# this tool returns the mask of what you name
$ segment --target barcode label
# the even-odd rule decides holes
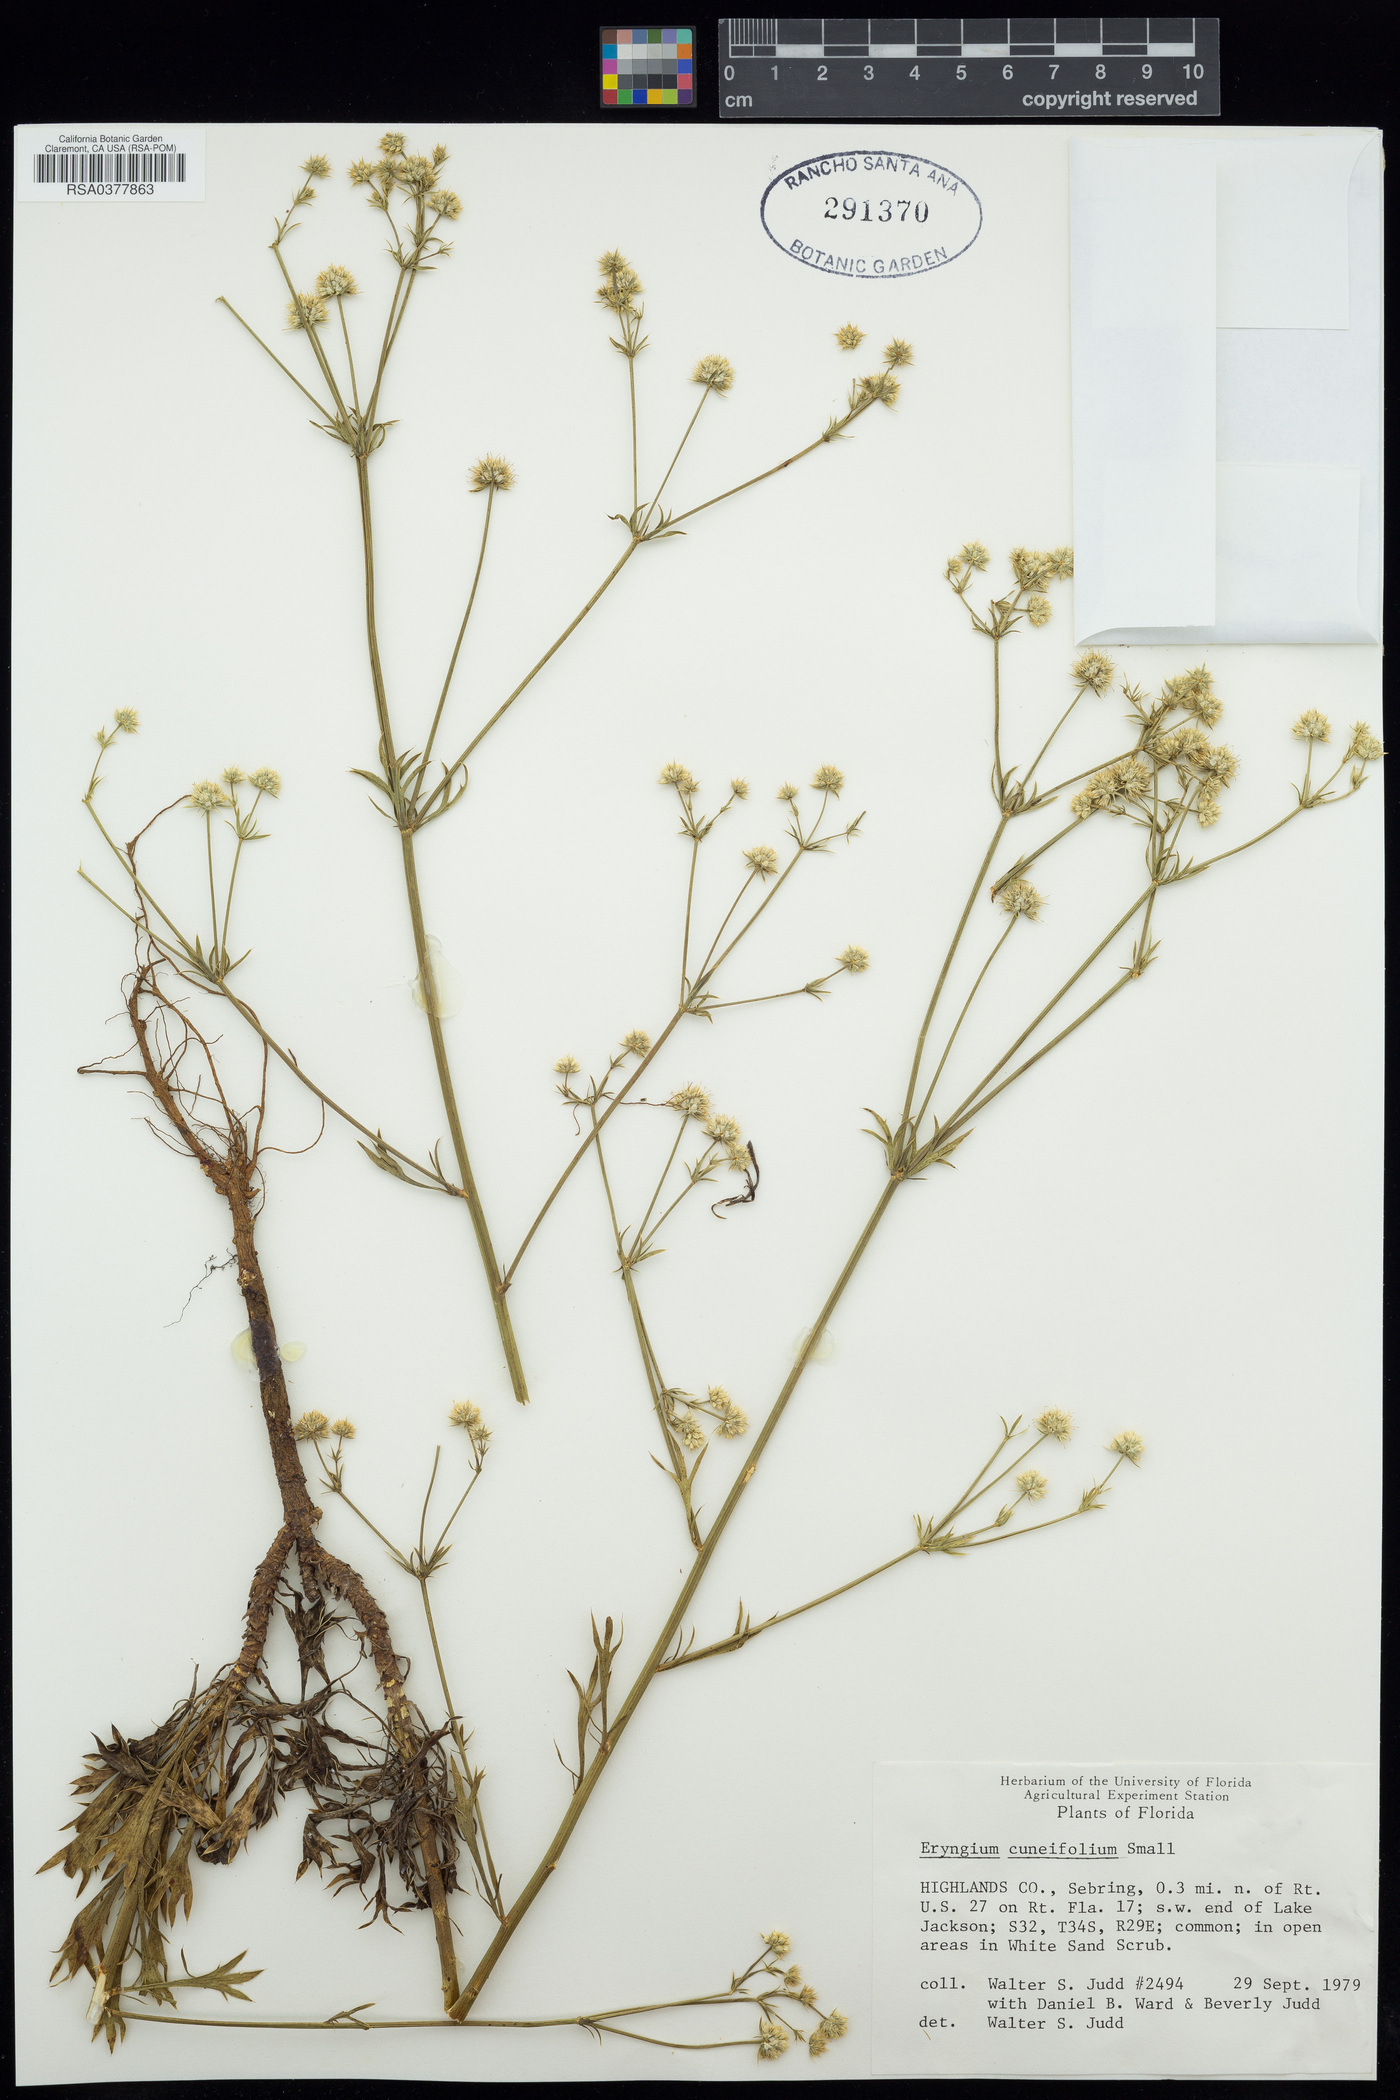
[[[204,194],[205,130],[187,125],[67,126],[23,125],[15,129],[15,201],[72,204],[99,203],[202,202]]]
[[[58,152],[38,153],[33,156],[33,180],[36,184],[57,183],[185,183],[188,158],[184,152],[132,153],[119,151],[108,153],[74,153]]]

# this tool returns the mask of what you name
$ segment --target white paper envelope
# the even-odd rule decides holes
[[[1095,134],[1071,145],[1071,293],[1077,638],[1090,641],[1373,642],[1380,638],[1381,500],[1381,146],[1376,132],[1328,131],[1129,139]]]

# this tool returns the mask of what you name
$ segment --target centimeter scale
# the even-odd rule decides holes
[[[1123,121],[1160,115],[1191,119],[1220,114],[1219,25],[1217,18],[720,18],[718,103],[721,118],[877,119],[1059,117],[1070,122],[1096,116]]]

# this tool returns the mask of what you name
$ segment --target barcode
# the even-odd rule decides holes
[[[33,181],[37,184],[151,183],[182,184],[186,181],[186,156],[185,152],[163,153],[114,152],[110,153],[38,153],[33,156]]]

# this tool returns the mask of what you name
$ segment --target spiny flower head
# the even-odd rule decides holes
[[[851,974],[861,974],[870,967],[870,959],[868,950],[855,944],[850,944],[835,958],[841,968]]]
[[[189,799],[190,805],[197,810],[207,814],[220,807],[228,806],[230,799],[220,782],[206,779],[195,783],[190,792]]]
[[[1101,696],[1112,682],[1115,674],[1115,665],[1106,655],[1096,650],[1088,650],[1079,657],[1072,667],[1072,676],[1080,686]]]
[[[1140,1435],[1133,1431],[1125,1431],[1113,1439],[1108,1448],[1121,1457],[1127,1459],[1134,1464],[1138,1464],[1145,1450],[1145,1444]]]
[[[1193,811],[1200,828],[1209,828],[1218,822],[1221,813],[1218,794],[1212,783],[1205,783],[1198,797]]]
[[[1359,721],[1352,726],[1347,757],[1361,760],[1363,763],[1377,761],[1385,755],[1384,748],[1367,723]]]
[[[749,782],[745,779],[737,777],[732,779],[729,784],[732,796],[737,800],[742,801],[747,800],[750,790]]]
[[[709,355],[699,359],[692,374],[693,381],[719,394],[727,392],[734,382],[734,371],[729,361],[720,355]]]
[[[853,323],[848,323],[837,329],[835,338],[840,349],[850,351],[856,349],[865,338],[863,331]]]
[[[130,708],[122,707],[115,710],[113,718],[116,730],[135,735],[139,726],[139,717],[137,711]]]
[[[740,1126],[733,1117],[719,1113],[712,1113],[705,1123],[705,1133],[721,1145],[729,1147],[738,1143],[741,1136]]]
[[[1031,1501],[1042,1499],[1049,1487],[1049,1481],[1043,1474],[1033,1467],[1029,1467],[1017,1474],[1015,1483],[1024,1498]]]
[[[772,2060],[784,2053],[789,2045],[788,2036],[784,2029],[767,2019],[760,2019],[757,2054],[760,2060]]]
[[[316,179],[327,179],[332,172],[329,161],[323,155],[312,153],[301,165],[303,171],[309,176]]]
[[[386,131],[379,141],[380,150],[387,155],[402,154],[405,149],[405,136],[402,132],[394,131]]]
[[[320,271],[316,281],[316,294],[324,299],[356,295],[359,288],[351,272],[343,266],[331,265]]]
[[[1017,546],[1010,551],[1010,559],[1017,581],[1023,589],[1038,591],[1053,578],[1056,572],[1054,557],[1050,554]]]
[[[331,1430],[334,1435],[343,1441],[353,1440],[356,1434],[354,1422],[344,1416],[333,1421],[331,1425]]]
[[[1017,878],[1003,886],[998,899],[1003,909],[1012,918],[1023,916],[1036,921],[1044,901],[1043,896],[1033,885],[1021,878]]]
[[[1292,727],[1292,735],[1296,738],[1320,742],[1329,742],[1331,731],[1330,719],[1318,710],[1310,709],[1302,713]]]
[[[473,465],[470,471],[472,492],[479,493],[493,490],[499,492],[507,491],[514,485],[515,475],[513,468],[504,458],[498,455],[487,454],[480,457]]]
[[[674,1426],[682,1444],[687,1450],[697,1451],[704,1447],[707,1440],[704,1427],[696,1416],[687,1412],[678,1412],[674,1418]]]
[[[776,872],[778,863],[775,849],[766,845],[758,845],[748,849],[744,849],[743,856],[754,872],[764,879]]]
[[[1048,558],[1056,575],[1064,579],[1072,578],[1074,573],[1074,559],[1073,548],[1066,546],[1060,546],[1050,551]]]
[[[1072,1419],[1067,1412],[1053,1407],[1045,1409],[1036,1419],[1035,1426],[1043,1436],[1057,1440],[1062,1444],[1067,1443],[1072,1432]]]
[[[1038,627],[1047,623],[1052,616],[1053,609],[1050,600],[1042,595],[1032,595],[1027,602],[1026,610],[1028,619],[1032,625]]]
[[[982,571],[988,567],[990,560],[990,552],[984,544],[974,539],[964,543],[956,559],[960,563],[973,570]]]
[[[721,1415],[718,1432],[721,1438],[730,1439],[742,1437],[746,1434],[748,1427],[748,1420],[744,1411],[731,1403],[726,1398],[720,1408]],[[714,1399],[717,1389],[711,1389],[711,1398]]]
[[[790,1936],[785,1932],[777,1930],[762,1934],[762,1941],[772,1957],[779,1960],[787,1958],[791,1951]]]
[[[663,767],[659,777],[659,784],[676,788],[683,795],[693,795],[698,789],[699,783],[686,766],[676,762],[669,762]]]
[[[553,1068],[554,1072],[566,1078],[577,1074],[581,1070],[578,1062],[571,1054],[564,1054],[555,1061]]]
[[[815,789],[831,795],[839,795],[844,784],[844,775],[836,766],[824,765],[816,770],[811,785]]]
[[[819,2024],[818,2032],[823,2032],[828,2040],[835,2040],[844,2037],[848,2029],[847,2016],[834,2009]]]
[[[260,793],[266,793],[275,798],[279,796],[282,788],[282,778],[276,770],[268,767],[253,769],[249,776],[250,785]]]
[[[360,186],[370,181],[377,170],[374,163],[364,159],[360,159],[351,163],[347,171],[348,177],[353,186]]]
[[[900,391],[900,384],[889,372],[862,376],[857,383],[859,403],[879,403],[893,407]]]
[[[459,217],[463,208],[460,197],[454,192],[446,188],[436,187],[429,192],[426,199],[427,205],[441,217],[451,221]]]
[[[288,325],[292,330],[310,329],[324,324],[327,318],[327,311],[324,299],[313,293],[296,293],[287,308]]]
[[[233,788],[242,783],[246,777],[241,768],[235,765],[231,765],[223,769],[220,777],[222,782],[229,788]]]
[[[1228,786],[1234,778],[1238,770],[1239,762],[1237,755],[1226,745],[1209,745],[1197,759],[1196,763],[1204,780],[1222,786]]]
[[[711,1100],[705,1089],[697,1083],[687,1083],[675,1091],[668,1099],[666,1105],[688,1117],[703,1122],[712,1114]]]
[[[914,357],[913,346],[904,339],[895,338],[885,347],[884,356],[886,366],[892,369],[912,364]]]
[[[474,1434],[483,1427],[483,1419],[479,1408],[469,1400],[459,1400],[450,1407],[448,1418],[450,1425],[463,1428]]]
[[[299,1441],[309,1440],[314,1441],[325,1435],[330,1426],[328,1419],[322,1412],[311,1410],[302,1414],[293,1427],[294,1437]]]
[[[630,1031],[621,1039],[621,1046],[627,1054],[642,1056],[651,1048],[651,1039],[647,1031],[638,1029]]]
[[[794,803],[800,791],[794,783],[786,782],[779,787],[776,799],[790,803]]]
[[[730,1172],[739,1172],[747,1174],[753,1166],[753,1162],[745,1144],[736,1142],[727,1149],[727,1162]]]

